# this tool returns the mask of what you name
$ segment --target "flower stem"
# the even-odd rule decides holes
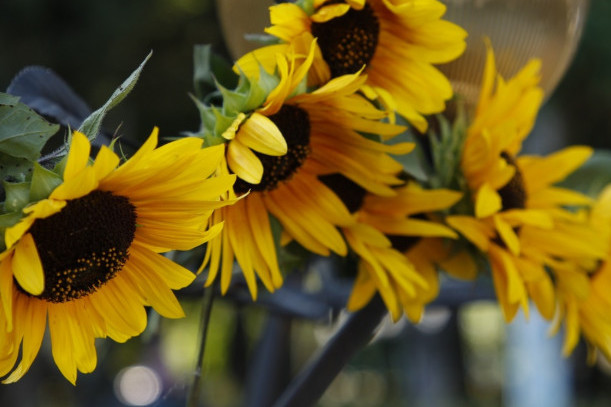
[[[215,287],[214,285],[205,289],[203,298],[200,331],[200,337],[199,350],[195,370],[193,374],[193,379],[186,402],[186,407],[197,407],[199,404],[199,400],[201,393],[201,388],[203,380],[203,363],[205,355],[205,347],[208,329],[210,322],[210,318],[213,304]]]
[[[352,314],[344,325],[329,341],[320,352],[292,381],[273,406],[278,407],[307,407],[315,405],[330,384],[354,355],[368,344],[373,337],[379,324],[387,313],[386,308],[380,297],[376,295],[369,304],[359,311]]]

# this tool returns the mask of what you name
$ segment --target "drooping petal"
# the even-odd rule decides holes
[[[12,265],[13,273],[18,284],[23,290],[32,295],[39,295],[43,292],[45,285],[44,273],[43,269],[34,240],[31,234],[27,233],[21,239],[15,248],[12,260]]]

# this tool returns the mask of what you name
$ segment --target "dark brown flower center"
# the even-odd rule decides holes
[[[263,175],[260,184],[251,184],[239,178],[234,185],[234,189],[237,194],[242,194],[249,190],[256,191],[270,191],[275,189],[279,183],[290,179],[305,161],[310,151],[310,122],[308,113],[304,110],[298,107],[290,105],[284,105],[277,113],[268,117],[278,128],[285,139],[287,143],[287,154],[280,156],[271,156],[255,152],[257,156],[261,161],[263,165]]]
[[[376,50],[380,29],[378,18],[369,4],[365,4],[364,8],[360,10],[351,9],[343,15],[323,23],[313,22],[311,26],[312,35],[318,38],[318,44],[321,50],[323,57],[329,66],[333,77],[354,73],[370,62]],[[334,1],[324,4],[338,3]]]
[[[350,212],[353,213],[357,211],[362,207],[366,193],[366,190],[348,178],[340,174],[334,174],[319,176],[319,180],[323,183],[335,193],[345,205]]]
[[[525,209],[527,196],[523,178],[514,158],[509,154],[504,151],[501,155],[509,165],[515,167],[515,174],[505,186],[498,190],[498,192],[501,197],[503,210],[518,209]]]
[[[111,279],[121,270],[129,256],[129,248],[135,236],[136,224],[136,209],[126,197],[113,195],[109,192],[96,190],[80,198],[69,200],[61,211],[47,218],[36,220],[30,229],[44,270],[45,283],[44,292],[38,297],[51,302],[60,303],[80,298],[94,292]]]

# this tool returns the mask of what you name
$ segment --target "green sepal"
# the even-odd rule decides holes
[[[261,105],[265,99],[269,94],[273,90],[279,85],[280,79],[275,75],[269,73],[261,66],[259,66],[259,77],[256,83],[256,87],[262,91],[265,96],[261,102]],[[254,108],[258,106],[258,105],[251,107]]]
[[[464,183],[464,179],[460,170],[460,164],[465,140],[467,132],[467,123],[466,114],[462,104],[457,100],[456,118],[452,124],[444,115],[436,115],[439,131],[430,130],[428,136],[431,144],[431,148],[433,172],[430,182],[433,188],[447,188],[460,190]]]
[[[4,181],[3,184],[6,196],[4,204],[4,212],[20,212],[24,207],[30,203],[30,182],[8,182]]]
[[[143,69],[146,63],[152,55],[152,50],[145,58],[143,62],[139,66],[113,93],[103,106],[98,109],[85,119],[78,130],[87,136],[89,140],[94,140],[99,132],[102,122],[105,116],[111,109],[117,105],[129,94],[136,84]]]
[[[294,3],[304,10],[305,13],[310,16],[314,14],[315,10],[313,2],[313,0],[298,0]]]
[[[214,133],[216,137],[221,137],[224,131],[232,124],[235,119],[235,116],[231,117],[223,115],[218,109],[212,107],[212,111],[215,117],[215,122]]]
[[[59,129],[59,125],[49,123],[26,105],[17,101],[20,99],[0,92],[0,152],[12,157],[33,161],[37,160],[40,156],[40,152],[50,137],[54,135]]]
[[[239,113],[243,111],[243,107],[245,104],[247,95],[240,93],[239,88],[236,90],[230,90],[225,88],[221,85],[217,83],[217,87],[221,93],[223,100],[222,113],[226,116],[235,116]]]
[[[63,181],[62,177],[57,173],[44,168],[37,163],[34,164],[32,177],[30,185],[30,192],[29,196],[31,201],[34,202],[47,198],[56,187],[60,185]]]

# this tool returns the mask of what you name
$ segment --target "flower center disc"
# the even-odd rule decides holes
[[[116,275],[122,268],[129,256],[128,250],[135,236],[136,222],[136,210],[127,198],[104,191],[93,191],[87,195],[67,202],[66,206],[59,212],[47,218],[36,220],[30,229],[44,270],[45,286],[43,293],[38,297],[51,302],[60,303],[80,298],[92,293]]]
[[[290,179],[301,166],[309,154],[310,150],[310,124],[308,112],[298,107],[290,105],[284,105],[277,113],[268,117],[277,127],[286,140],[288,149],[286,154],[282,156],[271,156],[254,152],[261,161],[264,169],[262,179],[259,184],[251,184],[238,178],[234,186],[235,192],[239,194],[245,193],[249,190],[256,191],[269,191],[273,190],[277,187],[279,182]]]
[[[498,192],[502,200],[502,204],[503,210],[518,209],[525,209],[527,196],[524,181],[522,175],[517,166],[516,162],[512,156],[505,152],[500,155],[505,159],[507,163],[515,168],[515,174],[505,186],[498,190]]]
[[[366,190],[342,174],[336,173],[335,174],[323,175],[318,177],[320,181],[333,191],[340,199],[344,204],[350,213],[355,213],[362,207],[366,193]]]
[[[318,43],[323,56],[331,71],[332,77],[355,73],[370,62],[374,55],[378,41],[380,26],[373,9],[366,3],[362,10],[351,9],[343,15],[323,23],[313,22],[311,26],[312,35],[318,38]]]

